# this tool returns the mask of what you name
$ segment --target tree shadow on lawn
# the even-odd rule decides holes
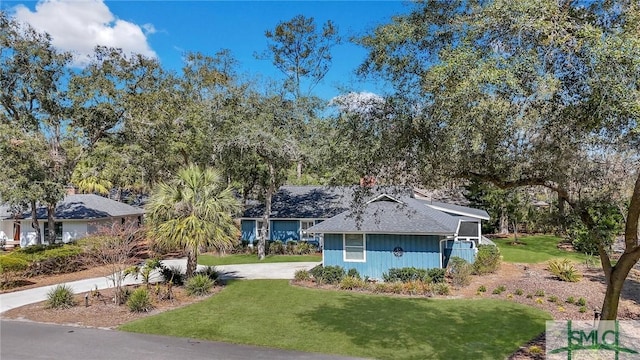
[[[544,315],[537,310],[516,304],[493,300],[444,300],[412,299],[381,296],[351,296],[345,295],[340,307],[328,303],[321,305],[308,312],[299,315],[303,321],[315,324],[334,333],[339,333],[342,339],[346,338],[353,344],[360,348],[361,352],[353,355],[393,359],[487,359],[504,358],[514,352],[517,348],[544,331],[545,322]]]

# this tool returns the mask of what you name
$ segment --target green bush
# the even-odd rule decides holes
[[[213,286],[214,282],[210,277],[204,274],[196,274],[187,280],[185,287],[186,291],[189,296],[203,296],[208,294]]]
[[[271,242],[269,242],[268,254],[277,255],[284,255],[285,253],[285,246],[282,241],[278,240]]]
[[[343,267],[337,266],[331,266],[323,267],[319,265],[309,270],[315,280],[319,283],[332,284],[337,284],[345,277],[346,273]]]
[[[477,290],[477,292],[479,292],[483,293],[487,291],[487,290],[486,286],[482,285],[481,284]]]
[[[575,298],[572,296],[568,297],[565,301],[566,303],[573,304],[575,303]]]
[[[161,264],[160,268],[160,272],[165,282],[170,282],[176,286],[180,286],[184,285],[185,279],[186,276],[181,267],[177,266],[173,266],[167,267]]]
[[[383,273],[383,280],[390,283],[399,281],[400,282],[406,282],[420,280],[424,280],[428,274],[426,269],[421,269],[413,267],[405,267],[403,268],[390,268],[388,273]]]
[[[462,258],[455,256],[450,259],[447,268],[447,270],[452,281],[452,285],[457,288],[469,285],[471,279],[471,275],[473,270],[472,265]]]
[[[366,287],[366,283],[361,279],[359,277],[349,276],[345,276],[339,283],[339,288],[343,290],[352,290],[361,289],[365,287]]]
[[[296,254],[301,255],[307,255],[316,252],[316,247],[306,242],[299,242],[296,247],[295,252]]]
[[[586,306],[582,306],[579,308],[579,312],[581,313],[585,313],[587,312],[587,308]]]
[[[551,296],[547,299],[549,302],[556,303],[558,302],[558,297],[554,295]]]
[[[587,302],[585,298],[584,297],[580,297],[576,302],[576,305],[581,306],[586,306]]]
[[[545,291],[543,289],[539,289],[538,291],[537,289],[534,295],[537,297],[544,297],[545,295]]]
[[[0,275],[9,272],[13,272],[22,271],[26,269],[29,264],[26,260],[19,257],[15,257],[12,253],[11,255],[6,255],[0,256]]]
[[[443,282],[438,282],[440,283],[434,283],[431,288],[434,293],[438,295],[444,295],[442,296],[448,295],[450,294],[450,290],[449,285]]]
[[[441,283],[445,281],[445,276],[446,270],[441,268],[430,268],[432,269],[427,270],[427,276],[431,283]]]
[[[356,278],[361,279],[361,277],[358,271],[354,268],[350,268],[347,273],[347,276],[351,277],[355,277]]]
[[[522,289],[516,289],[514,293],[516,294],[514,295],[521,296],[524,294],[524,293]]]
[[[216,266],[207,266],[195,272],[196,275],[205,275],[215,283],[219,278],[220,274],[215,267]]]
[[[320,265],[318,265],[309,270],[309,272],[314,279],[319,280],[322,276],[323,271],[323,267],[320,263]]]
[[[129,296],[126,302],[128,307],[131,312],[147,312],[154,308],[150,298],[148,289],[145,287],[139,287],[132,292]]]
[[[294,280],[299,281],[307,281],[311,280],[311,275],[309,272],[309,271],[302,269],[298,270],[294,273]]]
[[[475,260],[473,264],[473,273],[480,275],[496,272],[499,268],[501,262],[499,249],[497,246],[489,245],[478,245],[478,252]]]
[[[558,278],[563,281],[572,282],[579,282],[582,276],[571,262],[571,261],[567,259],[559,260],[555,260],[550,260],[548,263],[548,268],[550,272]]]
[[[73,289],[65,284],[60,284],[50,290],[47,294],[47,298],[46,302],[47,308],[58,309],[65,309],[73,307],[76,303],[75,304]]]

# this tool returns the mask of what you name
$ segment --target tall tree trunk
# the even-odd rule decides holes
[[[505,235],[509,233],[508,224],[508,217],[505,210],[503,209],[501,209],[500,220],[500,234],[501,234]]]
[[[260,238],[258,242],[258,254],[259,260],[263,260],[265,257],[265,246],[267,235],[268,230],[269,232],[269,225],[273,194],[275,193],[276,181],[275,167],[269,162],[269,185],[267,189],[267,193],[265,199],[265,211],[263,215],[263,225],[260,231]]]
[[[300,181],[302,176],[302,169],[303,167],[302,160],[299,160],[297,163],[297,167],[296,169],[297,173],[297,177],[298,181]]]
[[[187,251],[187,256],[186,273],[186,277],[190,277],[193,276],[196,270],[197,266],[197,249],[195,248],[188,248]]]
[[[37,205],[35,200],[31,200],[31,214],[32,220],[31,225],[34,230],[35,230],[36,236],[36,240],[35,244],[39,246],[42,242],[42,235],[40,230],[38,218],[37,213]],[[29,239],[25,239],[26,242]]]
[[[48,234],[46,234],[48,243],[50,245],[54,244],[56,240],[55,223],[55,210],[56,206],[55,202],[54,204],[49,203],[47,206],[47,214],[48,220],[47,218],[48,226]]]
[[[625,249],[615,266],[611,266],[611,262],[603,246],[599,245],[599,251],[607,284],[607,288],[602,308],[601,318],[605,320],[615,320],[617,316],[620,295],[625,281],[630,271],[640,259],[640,244],[638,244],[638,236],[640,217],[640,172],[635,183],[634,190],[628,208],[625,226]]]

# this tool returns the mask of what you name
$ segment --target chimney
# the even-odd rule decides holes
[[[366,175],[360,179],[360,186],[362,187],[373,188],[376,184],[376,177],[372,175]]]

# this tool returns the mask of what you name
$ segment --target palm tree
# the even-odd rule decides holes
[[[187,257],[187,266],[186,273],[188,277],[194,275],[197,264],[197,259],[200,249],[213,247],[219,250],[229,249],[238,240],[239,232],[233,217],[240,209],[240,204],[234,195],[231,188],[226,186],[220,173],[214,169],[208,168],[203,169],[195,165],[190,165],[178,172],[177,178],[170,182],[158,184],[153,193],[147,206],[147,217],[151,235],[160,246],[173,247],[178,247],[186,251]]]

